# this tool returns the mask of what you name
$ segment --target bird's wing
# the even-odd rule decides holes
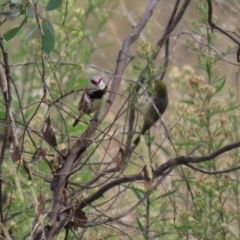
[[[87,92],[88,91],[84,91],[84,93],[83,93],[81,98],[79,102],[78,110],[79,112],[73,124],[73,127],[77,125],[77,124],[84,114],[90,114],[92,111],[93,103]]]
[[[79,107],[78,109],[79,111],[84,113],[86,114],[90,114],[92,111],[93,103],[86,90],[83,94],[81,99],[79,103]]]
[[[151,100],[150,100],[147,102],[144,114],[144,121],[143,126],[141,132],[141,134],[143,134],[159,119],[159,115],[155,108],[157,107],[155,105],[154,107],[156,97],[152,95]]]

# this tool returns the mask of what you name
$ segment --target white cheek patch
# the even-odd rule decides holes
[[[102,80],[98,86],[98,89],[104,89],[106,85],[105,84]]]

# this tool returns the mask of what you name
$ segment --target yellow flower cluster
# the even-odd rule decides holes
[[[213,95],[216,91],[217,90],[213,87],[209,85],[205,84],[200,86],[199,85],[199,90],[207,94],[208,95]]]
[[[219,118],[220,123],[222,126],[226,124],[225,123],[229,122],[228,121],[226,118],[222,117]]]
[[[173,68],[170,72],[168,76],[170,79],[174,79],[179,78],[182,74],[178,67],[173,67]]]
[[[193,99],[196,97],[196,93],[194,92],[192,92],[188,94],[189,97]]]
[[[193,75],[189,78],[188,78],[187,82],[192,88],[196,88],[199,87],[200,84],[204,82],[204,80],[202,76],[197,76]]]
[[[145,53],[151,53],[153,49],[150,43],[145,41],[141,41],[139,45],[139,51]]]
[[[193,73],[194,75],[195,71],[193,67],[189,65],[184,65],[183,67],[183,71],[187,73],[192,75]]]
[[[181,79],[189,78],[189,75],[193,75],[195,72],[194,68],[192,66],[188,65],[184,65],[182,69],[182,71],[177,67],[176,66],[172,68],[168,75],[169,78],[172,79],[176,79],[181,77]]]
[[[198,76],[192,75],[191,77],[187,79],[187,82],[190,87],[196,90],[196,89],[201,93],[203,93],[207,95],[213,95],[216,91],[216,89],[210,85],[206,84],[203,84],[204,80],[202,76]],[[189,94],[189,98],[190,96],[193,100],[196,96],[196,93],[194,92],[190,93]]]

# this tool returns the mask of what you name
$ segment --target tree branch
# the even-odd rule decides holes
[[[216,25],[216,24],[212,22],[212,17],[213,13],[212,6],[212,2],[211,0],[207,0],[208,6],[208,22],[210,26],[212,29],[216,29],[217,30],[225,35],[238,45],[237,57],[237,61],[240,62],[240,42],[237,40],[227,32],[221,28]]]
[[[114,74],[113,81],[110,90],[109,98],[106,104],[104,113],[99,121],[95,117],[88,128],[84,133],[79,141],[74,144],[67,157],[65,163],[59,173],[57,182],[54,191],[53,204],[50,216],[50,223],[51,227],[46,232],[46,240],[50,240],[55,233],[57,217],[62,204],[63,192],[68,176],[71,172],[74,162],[83,154],[86,149],[92,142],[90,139],[94,132],[96,131],[97,127],[106,116],[114,100],[121,81],[121,77],[128,63],[131,58],[129,51],[130,46],[138,37],[152,15],[153,11],[157,4],[159,0],[150,0],[148,5],[143,15],[131,34],[125,38],[122,47],[123,48],[119,51],[116,68]]]
[[[155,168],[154,174],[156,178],[163,175],[165,172],[172,168],[174,168],[180,165],[185,165],[189,167],[190,167],[189,163],[199,163],[211,160],[223,154],[236,148],[240,147],[240,141],[237,142],[232,144],[227,145],[208,155],[203,156],[199,157],[184,156],[180,156],[173,159],[171,159],[167,161],[156,169]],[[141,174],[133,174],[135,175],[130,175],[119,178],[112,181],[106,184],[97,191],[87,198],[80,204],[80,208],[83,208],[91,204],[98,199],[103,196],[103,194],[112,188],[124,183],[134,182],[135,181],[144,180],[144,176]],[[227,170],[224,171],[227,172]]]

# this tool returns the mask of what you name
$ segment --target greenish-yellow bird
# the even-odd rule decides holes
[[[152,94],[151,98],[146,105],[145,110],[143,114],[144,116],[144,120],[143,125],[141,131],[139,135],[134,141],[135,146],[139,143],[141,135],[145,134],[145,132],[151,128],[160,118],[163,114],[167,108],[168,104],[168,94],[167,87],[163,81],[159,80],[155,80],[155,83],[153,95]]]

